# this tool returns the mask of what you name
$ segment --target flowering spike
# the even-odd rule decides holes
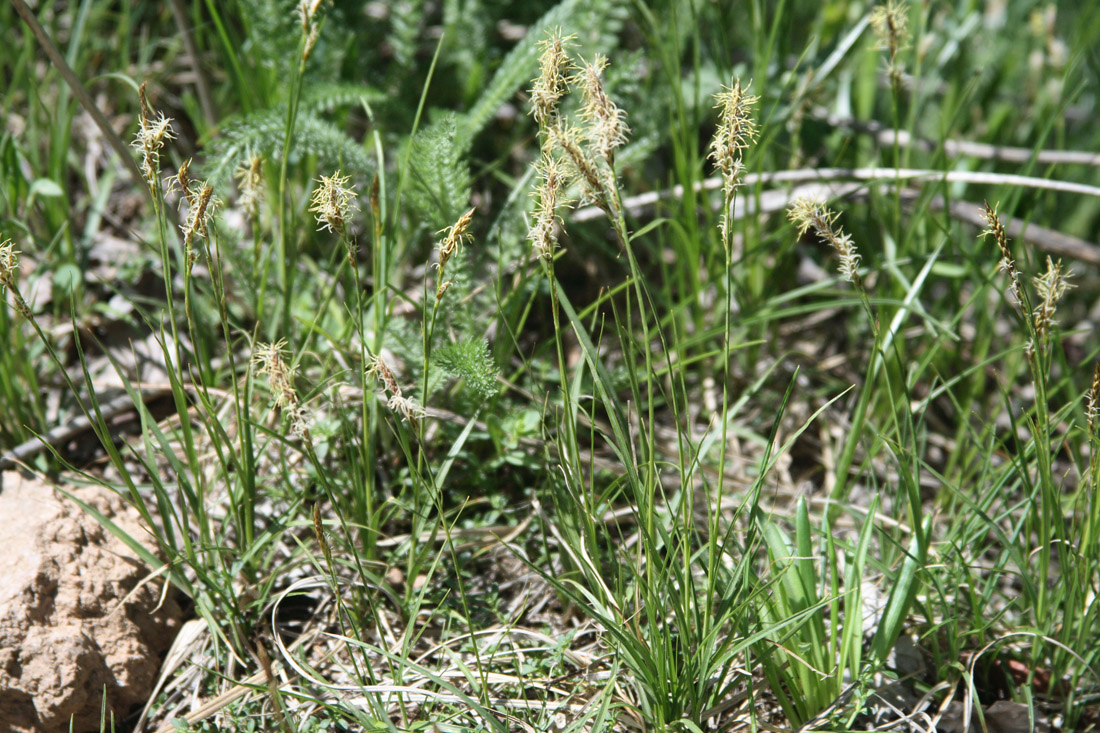
[[[176,139],[171,124],[172,120],[159,113],[154,117],[145,92],[145,82],[139,88],[141,110],[139,129],[131,146],[141,152],[142,156],[141,170],[151,191],[155,191],[156,183],[160,171],[159,152],[163,147],[165,140]]]
[[[9,239],[5,239],[0,245],[0,285],[13,289],[14,276],[19,268],[19,251],[14,249],[14,243]]]
[[[889,58],[887,62],[887,69],[895,89],[900,81],[902,70],[898,60],[898,53],[908,46],[910,36],[908,28],[908,8],[906,3],[893,0],[888,0],[885,4],[877,6],[871,11],[870,22],[873,31],[878,38],[878,48],[889,52]]]
[[[822,202],[800,196],[788,208],[788,218],[797,226],[800,236],[812,229],[818,237],[828,242],[836,252],[839,261],[838,270],[843,278],[861,288],[861,283],[858,268],[861,258],[850,238],[840,227],[833,227],[838,214],[827,208]]]
[[[557,116],[558,103],[567,91],[569,81],[567,74],[575,68],[568,56],[567,51],[575,37],[571,35],[563,37],[559,28],[548,32],[546,38],[536,44],[543,49],[539,59],[540,73],[530,93],[531,103],[531,111],[543,132],[547,131]]]
[[[555,230],[558,222],[557,208],[565,203],[562,199],[566,183],[565,174],[557,158],[545,151],[537,167],[540,183],[534,195],[539,199],[534,223],[529,230],[528,237],[539,257],[548,262],[551,260],[558,243]]]
[[[213,195],[213,187],[203,181],[193,181],[185,191],[185,197],[189,204],[188,213],[186,219],[180,226],[183,235],[188,268],[192,265],[197,257],[193,250],[192,245],[196,237],[200,238],[206,238],[208,231],[208,227],[213,218],[213,214],[221,206],[221,201],[218,197]]]
[[[1020,277],[1009,248],[1007,235],[1004,227],[994,207],[985,202],[982,215],[987,224],[987,228],[981,232],[981,236],[992,236],[1002,255],[999,265],[1000,269],[1009,276],[1010,284],[1009,288],[1017,307],[1023,309],[1026,303],[1025,298],[1020,282]]]
[[[1058,303],[1064,295],[1067,290],[1073,286],[1068,283],[1068,278],[1072,276],[1072,271],[1063,271],[1061,261],[1054,262],[1048,255],[1047,260],[1047,269],[1045,273],[1033,279],[1038,297],[1039,303],[1033,314],[1036,334],[1041,343],[1045,344],[1049,337],[1050,330],[1056,323],[1054,316]]]
[[[1100,362],[1094,366],[1094,372],[1091,385],[1086,402],[1086,413],[1088,424],[1088,432],[1090,436],[1094,435],[1097,421],[1100,420]]]
[[[405,397],[393,373],[385,362],[379,356],[370,356],[366,368],[366,373],[377,377],[382,382],[382,391],[389,394],[387,402],[389,409],[415,425],[418,419],[426,415],[424,408],[412,399]]]
[[[725,207],[719,225],[723,243],[729,247],[729,223],[734,195],[741,184],[741,176],[743,168],[743,153],[756,138],[757,128],[750,115],[753,107],[758,101],[758,97],[746,94],[747,86],[743,89],[738,78],[732,85],[715,95],[716,107],[721,110],[718,128],[711,143],[709,156],[722,176]]]
[[[15,280],[15,275],[19,268],[19,251],[14,249],[14,243],[9,239],[4,239],[0,244],[0,291],[6,289],[10,291],[14,300],[14,307],[28,321],[33,318],[30,308],[18,290]],[[0,299],[0,305],[4,302]]]
[[[309,420],[305,406],[301,404],[293,383],[297,369],[285,360],[283,353],[287,342],[284,338],[272,343],[257,343],[252,360],[258,374],[267,376],[270,387],[275,397],[275,404],[289,419],[294,436],[305,439],[309,439]]]
[[[624,121],[625,113],[608,96],[603,88],[602,75],[608,64],[608,59],[600,54],[596,54],[592,62],[584,64],[573,80],[581,86],[583,101],[581,117],[586,123],[585,134],[595,155],[612,165],[615,149],[625,144],[629,130]]]
[[[322,175],[318,181],[321,185],[315,190],[311,200],[310,212],[315,214],[320,230],[325,229],[342,235],[346,233],[346,222],[349,212],[359,208],[353,203],[356,193],[354,188],[347,188],[351,176],[342,176],[338,169],[331,177]]]
[[[446,236],[438,243],[439,260],[437,264],[438,271],[436,301],[441,300],[443,293],[450,286],[450,282],[444,280],[446,264],[463,242],[473,237],[465,232],[471,223],[475,208],[471,208],[453,225],[442,230],[438,233],[446,232]]]
[[[239,182],[240,195],[238,201],[240,205],[250,216],[255,217],[258,213],[260,203],[264,200],[263,177],[263,157],[259,155],[253,155],[239,166],[235,172],[235,176]]]

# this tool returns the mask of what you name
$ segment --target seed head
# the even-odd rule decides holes
[[[817,236],[830,244],[838,257],[838,270],[844,279],[862,288],[858,268],[861,258],[850,238],[840,227],[833,227],[838,214],[827,208],[822,202],[800,196],[788,208],[788,218],[797,226],[800,237],[812,229]]]
[[[613,160],[615,149],[625,144],[629,130],[624,121],[625,112],[616,106],[606,93],[602,81],[602,74],[609,62],[606,57],[596,54],[592,62],[583,64],[579,72],[571,80],[581,86],[583,100],[581,117],[586,123],[585,134],[593,154],[611,164]]]
[[[743,168],[743,153],[756,138],[757,128],[750,115],[753,107],[758,101],[758,97],[746,94],[747,88],[742,89],[740,79],[736,79],[730,87],[723,87],[723,91],[715,95],[716,108],[721,110],[718,128],[711,143],[709,156],[722,176],[725,207],[720,222],[720,229],[723,241],[728,246],[728,229],[731,205],[736,190],[741,184],[741,176]]]
[[[380,380],[383,393],[388,393],[387,406],[394,412],[415,425],[418,419],[426,415],[424,408],[410,398],[405,397],[393,373],[383,360],[376,355],[368,358],[366,373],[375,376]]]
[[[893,83],[897,86],[901,76],[901,68],[898,62],[898,53],[908,46],[910,35],[908,29],[908,8],[906,3],[893,0],[888,0],[885,4],[877,6],[871,11],[870,22],[873,31],[878,38],[878,48],[888,51],[889,57],[887,67]]]
[[[5,239],[0,245],[0,285],[13,289],[14,277],[19,268],[19,256],[20,252],[14,249],[14,243],[9,239]]]
[[[445,237],[438,244],[439,259],[437,265],[438,270],[436,299],[438,302],[451,283],[444,280],[446,264],[464,241],[472,239],[471,235],[465,234],[470,224],[475,208],[471,208],[453,225],[437,233],[447,232]]]
[[[1026,303],[1021,286],[1019,273],[1012,258],[1005,229],[994,207],[985,202],[982,215],[987,224],[987,229],[983,230],[980,236],[992,236],[1002,256],[998,267],[1009,276],[1010,284],[1009,288],[1017,307],[1022,309]]]
[[[189,176],[189,168],[192,161],[189,159],[182,163],[176,175],[165,178],[165,194],[180,192],[189,205],[194,204],[194,194],[191,185],[191,180]]]
[[[1086,401],[1086,415],[1088,423],[1088,431],[1090,436],[1094,434],[1097,421],[1100,420],[1100,362],[1094,366],[1094,372],[1091,386]]]
[[[529,228],[528,237],[539,257],[548,262],[552,259],[558,243],[556,228],[558,223],[557,208],[565,203],[562,199],[566,182],[564,173],[558,159],[551,154],[544,152],[537,166],[540,183],[534,194],[538,200],[534,224]]]
[[[353,202],[356,194],[354,188],[347,188],[351,176],[342,176],[338,170],[331,176],[322,176],[317,180],[320,184],[313,194],[309,211],[315,214],[320,230],[325,229],[342,235],[346,233],[346,222],[349,211],[359,209]]]
[[[539,60],[540,73],[538,78],[534,80],[530,94],[531,102],[531,111],[542,131],[548,130],[557,115],[558,103],[568,89],[568,74],[575,68],[568,56],[568,49],[576,36],[570,35],[562,38],[560,28],[548,32],[546,38],[536,44],[543,49]]]
[[[1054,319],[1057,304],[1064,295],[1067,289],[1074,287],[1068,283],[1068,278],[1072,276],[1072,272],[1062,270],[1061,259],[1056,262],[1047,256],[1047,269],[1045,273],[1034,278],[1034,282],[1039,301],[1033,315],[1036,333],[1041,343],[1045,344],[1049,337],[1050,330],[1057,323]]]
[[[235,172],[235,176],[239,182],[240,195],[238,201],[240,205],[250,216],[255,217],[258,213],[260,204],[264,199],[263,176],[263,157],[259,155],[254,155],[240,165]]]
[[[148,102],[145,91],[145,82],[139,87],[139,96],[141,104],[141,111],[139,123],[139,129],[131,146],[140,151],[142,155],[141,170],[151,190],[155,190],[156,183],[159,173],[159,152],[163,147],[165,140],[176,139],[171,124],[171,118],[166,118],[162,113],[158,113],[154,116]]]

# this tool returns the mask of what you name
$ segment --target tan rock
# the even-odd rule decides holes
[[[129,595],[151,571],[123,544],[77,506],[45,484],[12,472],[3,474],[0,498],[0,729],[18,732],[69,731],[70,716],[75,720],[74,731],[98,731],[102,696],[106,687],[109,708],[119,721],[134,706],[145,701],[155,682],[160,655],[170,646],[182,614],[172,595],[156,614],[161,582],[148,583]],[[112,492],[98,488],[67,489],[102,512],[132,536],[144,542],[148,535],[141,528],[135,512]]]

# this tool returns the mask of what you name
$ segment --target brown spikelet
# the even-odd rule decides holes
[[[981,236],[992,236],[1001,254],[1000,269],[1009,276],[1010,283],[1009,288],[1015,303],[1022,310],[1025,306],[1025,300],[1020,281],[1020,277],[1009,248],[1007,235],[995,208],[986,201],[984,203],[983,216],[987,224],[987,229],[983,230]]]
[[[32,320],[32,314],[28,305],[18,289],[15,277],[19,269],[19,251],[14,249],[14,243],[9,239],[5,239],[0,244],[0,293],[5,289],[11,293],[14,300],[14,308],[27,320]],[[2,298],[0,299],[0,308],[3,304]]]
[[[198,257],[192,245],[196,239],[205,239],[208,234],[208,228],[214,213],[220,205],[220,199],[214,195],[212,186],[202,181],[193,181],[185,191],[185,197],[189,204],[188,213],[186,219],[180,226],[183,235],[188,268],[192,266]]]
[[[1090,436],[1095,435],[1097,421],[1100,420],[1100,363],[1094,364],[1094,371],[1091,386],[1086,401],[1086,415],[1088,423],[1088,431]]]
[[[442,299],[443,294],[451,283],[444,280],[446,264],[464,241],[472,239],[471,235],[466,233],[476,208],[471,208],[461,216],[455,224],[440,231],[439,233],[447,232],[445,236],[438,244],[438,251],[439,259],[437,264],[438,272],[436,298],[437,302]]]

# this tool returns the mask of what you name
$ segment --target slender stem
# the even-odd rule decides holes
[[[291,224],[290,207],[286,200],[287,177],[289,154],[292,144],[301,92],[301,83],[305,68],[304,54],[299,54],[299,62],[291,79],[291,92],[287,112],[287,117],[277,187],[279,222],[278,277],[282,293],[282,306],[279,324],[279,331],[284,332],[289,328],[295,267],[292,255],[289,232]]]

